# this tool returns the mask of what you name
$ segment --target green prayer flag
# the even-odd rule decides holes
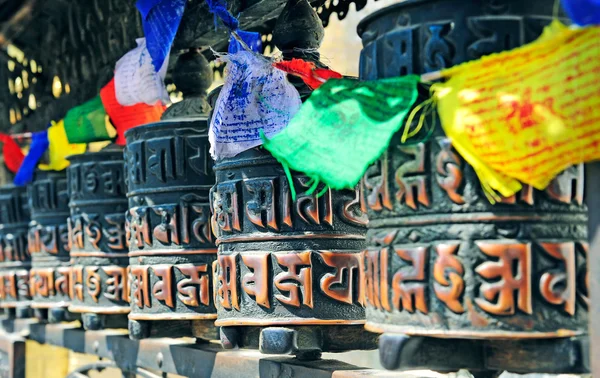
[[[368,167],[385,151],[392,137],[404,124],[404,120],[418,97],[417,85],[421,77],[414,75],[371,81],[359,81],[351,79],[331,79],[315,90],[292,119],[287,127],[270,139],[264,138],[264,147],[285,166],[305,174],[328,185],[333,189],[354,188]]]
[[[97,96],[89,101],[68,111],[64,119],[65,130],[69,143],[87,143],[112,139],[110,138],[106,124],[106,113],[103,105],[100,96]]]

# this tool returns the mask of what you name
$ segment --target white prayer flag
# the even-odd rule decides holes
[[[145,38],[140,38],[135,40],[138,46],[126,54],[116,63],[115,72],[115,89],[117,101],[124,106],[129,106],[141,103],[152,105],[159,101],[166,105],[170,102],[169,96],[164,83],[169,60],[167,55],[159,72],[156,72],[151,57],[147,48]]]

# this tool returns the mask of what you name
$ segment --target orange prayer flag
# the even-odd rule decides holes
[[[119,145],[124,145],[125,141],[124,134],[128,129],[145,124],[160,121],[161,116],[167,107],[163,105],[159,101],[153,106],[141,103],[131,106],[123,106],[118,103],[115,92],[115,83],[113,78],[100,92],[100,96],[106,112],[110,118],[117,132],[117,138],[115,143]]]

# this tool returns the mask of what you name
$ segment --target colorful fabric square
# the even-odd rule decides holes
[[[227,9],[227,5],[225,0],[206,0],[207,4],[209,8],[209,11],[215,15],[215,28],[216,26],[216,18],[218,17],[222,21],[225,26],[231,30],[237,30],[239,27],[239,23],[238,19],[233,16]]]
[[[106,113],[100,96],[96,96],[95,98],[81,105],[71,109],[66,115],[64,119],[64,124],[65,130],[69,143],[87,143],[111,139],[108,133],[106,125]]]
[[[456,149],[477,172],[485,192],[492,201],[498,199],[497,192],[507,198],[521,189],[521,182],[543,190],[556,175],[571,165],[600,158],[600,27],[570,29],[556,21],[545,30],[542,37],[533,43],[511,51],[493,55],[446,70],[441,73],[450,79],[445,83],[433,86],[443,128]]]
[[[250,50],[258,53],[262,53],[262,41],[260,33],[256,32],[249,32],[241,30],[237,30],[236,33],[244,42],[250,49]],[[233,54],[243,50],[242,45],[231,35],[228,49],[228,53]]]
[[[60,171],[66,169],[70,163],[66,158],[69,156],[85,153],[87,145],[82,143],[74,144],[69,143],[65,129],[63,119],[49,127],[47,132],[49,144],[48,150],[49,154],[49,164],[40,164],[39,167],[42,170],[49,170]]]
[[[241,51],[235,54],[227,55],[219,59],[227,63],[225,81],[214,108],[209,133],[209,139],[211,146],[210,153],[214,159],[232,157],[244,151],[262,144],[260,133],[261,129],[269,139],[285,128],[291,119],[301,106],[301,101],[298,92],[287,80],[283,72],[274,68],[270,61],[259,55],[248,51]]]
[[[594,25],[600,25],[600,0],[562,0],[563,7],[573,22],[581,26]]]
[[[275,67],[285,72],[301,78],[306,85],[312,89],[316,89],[329,79],[334,78],[338,79],[343,77],[340,73],[327,69],[316,68],[315,63],[299,59],[291,59],[293,60],[274,63]]]
[[[35,170],[39,162],[49,145],[47,131],[33,133],[28,155],[25,158],[14,179],[14,184],[18,186],[23,186],[28,184],[32,181]]]
[[[145,124],[159,121],[166,108],[165,106],[158,102],[151,106],[142,103],[131,106],[122,106],[117,100],[115,92],[115,79],[112,79],[100,92],[100,97],[103,104],[104,108],[116,130],[117,134],[116,144],[121,145],[125,145],[125,140],[124,133],[131,128]]]
[[[6,134],[0,134],[0,142],[4,145],[2,146],[3,156],[4,162],[6,166],[12,173],[16,173],[19,169],[25,157],[20,148],[13,138]]]
[[[417,98],[417,87],[420,77],[412,75],[373,81],[359,81],[351,79],[331,79],[312,93],[285,130],[264,142],[264,147],[285,166],[304,173],[318,182],[322,182],[334,189],[353,188],[359,181],[368,167],[385,151],[392,137],[404,124],[404,120]]]
[[[136,5],[141,14],[143,28],[147,43],[147,48],[151,57],[155,72],[159,72],[164,62],[168,56],[175,36],[182,18],[184,11],[186,0],[138,0]]]
[[[133,49],[126,54],[116,63],[115,70],[115,80],[116,96],[119,103],[124,106],[130,106],[140,103],[144,103],[148,105],[154,105],[158,100],[167,105],[170,101],[168,93],[164,83],[169,60],[167,55],[160,70],[156,71],[146,45],[147,41],[145,38],[136,39],[137,47]]]

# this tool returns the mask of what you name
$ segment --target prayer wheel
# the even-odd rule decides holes
[[[432,136],[427,138],[425,129],[409,144],[401,144],[398,133],[383,156],[367,170],[362,184],[369,220],[364,265],[366,280],[367,330],[383,334],[379,344],[382,363],[388,369],[423,367],[444,371],[470,368],[476,376],[487,376],[499,371],[565,373],[585,372],[587,361],[588,279],[586,265],[588,250],[583,166],[572,167],[561,174],[543,191],[525,185],[515,196],[490,204],[474,171],[453,148],[440,126],[439,118]],[[551,20],[553,1],[482,0],[466,2],[459,0],[413,0],[394,5],[374,13],[359,24],[358,30],[363,42],[359,75],[366,80],[435,71],[492,53],[517,47],[536,39]]]
[[[126,132],[127,145],[126,152],[129,207],[128,214],[129,238],[131,312],[129,316],[130,337],[135,338],[163,335],[186,335],[207,338],[218,338],[213,324],[216,317],[211,272],[217,253],[210,222],[209,192],[215,181],[209,151],[207,119],[203,118],[190,121],[164,121],[134,128]]]
[[[31,316],[31,296],[29,284],[31,260],[27,246],[28,225],[30,220],[30,212],[27,199],[27,188],[10,185],[0,186],[0,308],[4,309],[6,315],[10,318],[26,318]]]
[[[312,190],[309,178],[293,171],[288,179],[281,164],[266,150],[253,148],[230,158],[217,159],[215,165],[216,183],[211,191],[212,221],[217,240],[218,256],[214,271],[215,293],[218,317],[215,324],[221,327],[221,340],[225,348],[242,347],[257,347],[265,354],[294,354],[303,359],[318,358],[322,352],[337,352],[355,349],[375,348],[375,338],[363,329],[365,299],[362,252],[365,246],[366,214],[358,190],[333,191],[320,185]],[[306,1],[293,0],[287,4],[274,29],[273,39],[286,58],[301,57],[318,59],[317,49],[323,36],[323,29],[315,12]],[[289,78],[304,96],[310,93],[303,82]]]
[[[126,328],[129,310],[127,277],[128,255],[125,220],[125,214],[128,209],[126,193],[123,152],[118,146],[95,153],[86,153],[69,157],[71,164],[67,169],[70,215],[68,220],[69,240],[72,266],[70,284],[70,299],[69,311],[81,314],[84,328],[91,330],[106,328]]]
[[[31,305],[37,318],[43,321],[58,322],[70,319],[67,310],[69,299],[70,262],[67,220],[69,216],[69,201],[66,171],[59,172],[49,171],[38,171],[33,182],[28,187],[29,206],[31,213],[28,236],[28,247],[32,262],[32,268],[30,274],[30,288],[33,301]]]

